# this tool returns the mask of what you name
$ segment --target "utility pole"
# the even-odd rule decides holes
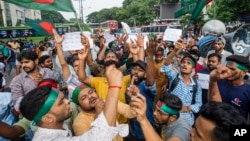
[[[83,23],[84,25],[83,16],[83,0],[79,0],[79,12],[81,23]]]

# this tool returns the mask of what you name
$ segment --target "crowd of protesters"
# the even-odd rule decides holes
[[[25,46],[18,41],[12,40],[6,42],[1,42],[2,58],[0,53],[0,69],[1,83],[0,104],[7,108],[1,110],[0,133],[2,140],[11,140],[15,141],[22,140],[47,141],[52,140],[65,141],[69,140],[108,141],[143,141],[147,140],[154,141],[162,140],[175,141],[206,140],[229,141],[231,125],[245,125],[249,124],[250,102],[250,88],[245,79],[250,63],[248,58],[224,50],[226,42],[223,36],[217,37],[213,40],[211,49],[205,58],[201,58],[201,53],[199,49],[199,40],[193,37],[181,38],[173,44],[169,44],[163,41],[163,35],[157,36],[145,36],[139,32],[136,36],[136,40],[130,38],[126,32],[115,37],[113,41],[107,43],[105,37],[104,30],[99,29],[98,36],[87,37],[81,34],[81,44],[85,47],[80,50],[63,51],[63,44],[64,37],[59,35],[54,29],[54,38],[46,38],[37,45],[30,40]],[[13,68],[16,68],[16,75],[11,81],[7,86],[4,78],[9,76]],[[200,83],[201,74],[208,75],[209,79],[206,85]],[[94,41],[91,47],[90,37]],[[143,43],[147,38],[147,44]]]

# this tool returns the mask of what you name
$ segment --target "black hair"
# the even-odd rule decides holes
[[[245,125],[247,124],[245,119],[239,112],[239,111],[232,106],[226,103],[222,102],[216,102],[210,101],[202,106],[198,114],[206,119],[211,121],[216,124],[216,127],[213,129],[212,134],[212,138],[217,141],[229,141],[230,139],[230,127],[233,125]]]
[[[33,51],[29,50],[25,50],[21,52],[21,53],[17,58],[17,59],[20,63],[22,59],[33,60],[34,62],[37,58],[38,60],[38,55]]]
[[[167,92],[165,94],[161,96],[159,100],[171,108],[177,111],[180,111],[182,109],[183,105],[181,100],[178,96],[171,94]],[[175,116],[179,117],[179,115],[177,115]]]
[[[44,46],[40,46],[39,49],[41,51],[45,51],[45,47]]]
[[[49,57],[50,59],[50,56],[48,55],[44,55],[40,57],[38,63],[39,65],[44,63]]]
[[[221,57],[222,59],[221,55],[220,55],[216,53],[212,53],[208,55],[207,59],[208,59],[212,57],[217,57],[218,61],[221,62]]]
[[[202,56],[201,55],[200,51],[195,49],[190,49],[188,52],[192,55],[196,55],[198,57]],[[197,59],[197,61],[198,61],[198,60]]]
[[[193,45],[190,47],[190,51],[193,47],[198,47],[198,49],[201,48],[197,45]]]
[[[20,104],[20,111],[24,117],[28,119],[29,120],[33,120],[36,115],[40,109],[47,99],[50,92],[52,88],[50,85],[45,85],[47,86],[41,86],[43,87],[36,88],[27,93],[23,98]]]

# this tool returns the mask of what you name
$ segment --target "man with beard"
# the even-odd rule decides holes
[[[166,94],[161,97],[157,102],[153,115],[155,123],[162,126],[161,133],[162,136],[159,136],[150,123],[146,115],[147,109],[146,99],[143,95],[139,94],[135,95],[131,95],[131,108],[135,110],[137,114],[137,121],[139,122],[146,140],[151,141],[190,141],[189,133],[191,129],[191,127],[186,119],[180,115],[180,111],[182,108],[182,103],[178,96],[174,96],[176,95],[166,93]]]
[[[20,105],[20,110],[23,116],[29,120],[33,121],[33,123],[40,127],[38,127],[33,138],[34,141],[72,141],[98,141],[100,140],[105,141],[109,141],[113,139],[116,135],[122,131],[124,135],[128,134],[128,127],[126,126],[123,128],[117,126],[120,126],[116,124],[116,119],[118,100],[120,89],[119,87],[122,85],[122,73],[115,68],[109,67],[106,72],[107,80],[110,85],[109,87],[107,99],[102,112],[98,116],[92,124],[92,128],[87,132],[77,137],[73,137],[70,131],[64,126],[63,122],[71,116],[72,112],[72,108],[70,108],[70,101],[66,98],[65,98],[64,94],[59,91],[48,86],[37,88],[28,93],[23,99]],[[113,86],[119,86],[117,87],[111,87]]]
[[[67,86],[64,85],[64,82],[62,74],[54,69],[53,68],[53,64],[52,57],[51,57],[48,55],[44,55],[40,57],[38,63],[42,68],[48,68],[52,70],[53,72],[54,80],[56,80],[59,85],[59,90],[63,91],[67,89]]]
[[[73,130],[75,135],[78,136],[83,135],[81,134],[85,133],[91,129],[91,124],[94,120],[99,114],[103,110],[104,102],[104,101],[100,99],[94,89],[93,89],[86,85],[79,85],[73,92],[72,97],[72,101],[76,104],[81,108],[81,111],[76,118],[73,123]],[[118,106],[117,111],[118,113],[123,115],[128,118],[132,118],[136,116],[136,113],[132,110],[131,110],[129,105],[123,103],[118,101]],[[121,138],[120,136],[116,136],[116,138],[112,140],[114,141],[118,141],[122,139]]]
[[[85,61],[89,54],[89,49],[90,49],[88,45],[89,43],[88,39],[83,34],[82,37],[82,44],[86,47],[78,52],[79,64],[79,70],[80,70],[78,74],[79,78],[79,80],[83,83],[88,85],[95,89],[100,99],[105,100],[106,98],[109,85],[107,81],[106,75],[105,77],[88,77],[86,74],[85,69],[86,63]],[[118,60],[114,52],[113,52],[109,50],[106,53],[105,60],[104,58],[105,67],[105,71],[107,71],[108,67],[113,67],[117,68],[118,62]],[[128,75],[123,77],[123,81],[119,97],[119,101],[125,103],[126,103],[125,94],[126,89],[128,84],[130,81],[130,75]],[[118,115],[118,119],[119,123],[123,123],[127,122],[127,119],[124,117],[120,115]]]
[[[217,66],[221,64],[220,61],[221,61],[221,57],[220,55],[216,53],[213,53],[208,56],[208,60],[206,68],[202,70],[198,71],[198,73],[209,75],[211,71],[215,69]],[[202,88],[202,102],[203,104],[207,103],[207,99],[208,97],[207,92],[208,94],[208,88]]]
[[[231,55],[232,55],[232,53],[225,50],[224,49],[226,44],[226,40],[222,37],[219,37],[215,39],[212,45],[213,45],[212,51],[211,49],[207,54],[207,56],[212,53],[216,53],[220,55],[221,55],[221,63],[222,65],[226,65],[226,58]],[[206,65],[207,61],[205,58],[205,63]]]
[[[155,38],[149,38],[149,42],[148,43],[145,51],[141,46],[139,52],[140,55],[140,51],[145,52],[145,57],[147,63],[141,60],[138,60],[133,63],[133,67],[131,71],[131,77],[132,79],[130,85],[128,89],[127,94],[128,95],[131,87],[135,86],[139,88],[141,94],[146,97],[147,110],[146,115],[150,122],[152,126],[154,126],[153,111],[154,101],[156,93],[156,81],[155,83],[156,77],[156,70],[154,66],[153,56],[155,55],[157,44],[157,42]],[[130,129],[129,136],[124,139],[127,141],[145,141],[145,138],[142,130],[139,123],[137,122],[135,118],[129,121],[130,125]],[[127,103],[130,103],[129,99]]]
[[[226,66],[217,66],[214,70],[210,72],[210,81],[208,93],[208,100],[212,101],[216,101],[223,102],[227,103],[238,109],[242,116],[246,118],[247,119],[250,112],[250,85],[248,84],[244,81],[244,77],[249,67],[250,62],[249,61],[246,57],[238,55],[231,55],[226,58]]]
[[[141,94],[146,97],[147,103],[146,101],[147,106],[147,110],[146,115],[150,122],[152,126],[154,126],[153,113],[153,103],[155,98],[156,92],[155,72],[155,68],[151,66],[153,66],[153,56],[151,55],[149,56],[147,56],[147,64],[144,62],[140,60],[138,60],[133,64],[133,68],[131,71],[131,75],[132,79],[130,85],[130,87],[134,85],[138,87],[140,91]],[[142,129],[141,128],[139,124],[136,120],[135,118],[129,121],[130,125],[130,129],[129,136],[124,140],[129,141],[145,141],[145,140]],[[128,103],[130,103],[130,101],[128,98]]]
[[[164,76],[166,75],[164,73],[160,72],[160,69],[164,62],[164,49],[161,47],[159,47],[156,52],[155,54],[154,67],[155,65],[157,75],[156,80],[156,88],[157,90],[156,95],[154,101],[154,105],[158,101],[162,94],[164,94],[168,85],[168,78]]]
[[[174,71],[170,63],[172,62],[174,56],[184,48],[184,45],[182,40],[180,40],[175,43],[175,48],[168,56],[165,61],[163,66],[161,68],[161,72],[164,72],[166,76],[169,80],[170,85],[169,89],[171,86],[174,81],[174,80],[179,79],[179,80],[174,89],[168,92],[175,95],[179,97],[181,100],[183,104],[183,108],[181,110],[181,115],[185,117],[189,122],[191,126],[194,124],[194,118],[195,118],[194,114],[198,112],[202,104],[201,87],[199,83],[196,84],[191,75],[195,68],[196,64],[196,59],[192,57],[193,56],[188,53],[184,53],[182,57],[179,66],[180,64],[180,71],[178,72]],[[196,90],[194,89],[196,86]]]
[[[19,105],[23,96],[25,96],[28,92],[37,87],[37,85],[42,79],[49,78],[53,78],[53,73],[50,69],[46,68],[40,68],[38,65],[38,57],[36,53],[32,51],[28,50],[25,51],[24,51],[18,56],[17,60],[20,62],[23,69],[22,73],[21,73],[13,78],[9,85],[11,89],[15,111],[18,112],[15,114],[18,114],[19,109]]]

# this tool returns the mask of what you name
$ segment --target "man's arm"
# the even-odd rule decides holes
[[[120,90],[122,85],[123,77],[122,72],[118,70],[118,69],[113,66],[109,66],[107,69],[106,74],[109,85],[108,94],[105,103],[103,112],[106,118],[107,122],[110,126],[115,126],[117,118],[117,111],[118,101]]]
[[[158,135],[147,118],[146,115],[146,111],[147,107],[146,105],[146,101],[145,97],[138,93],[135,95],[131,96],[131,107],[136,111],[137,115],[137,121],[139,122],[143,132],[145,139],[149,141],[162,141],[161,137]]]
[[[140,32],[137,36],[137,44],[139,48],[138,57],[139,60],[143,60],[144,62],[145,57],[144,42],[144,38],[142,34]],[[136,61],[135,59],[134,63]]]
[[[100,41],[100,47],[101,49],[98,54],[98,61],[104,60],[105,56],[105,52],[107,49],[107,45],[105,45],[105,40],[103,37],[99,39]]]
[[[179,42],[178,40],[175,44],[175,47],[173,51],[171,51],[171,52],[167,57],[165,60],[164,65],[168,66],[170,63],[171,65],[171,63],[173,60],[174,56],[179,54],[184,47],[184,45],[181,40]]]
[[[62,42],[64,38],[59,36],[55,29],[53,29],[53,32],[56,43],[56,47],[59,61],[61,65],[62,69],[62,71],[64,79],[68,79],[70,75],[70,70],[66,61],[64,57],[63,51],[62,48]]]
[[[222,102],[222,100],[219,89],[217,82],[219,79],[223,79],[229,77],[227,76],[232,75],[231,73],[230,75],[230,70],[228,68],[221,65],[219,65],[218,67],[211,72],[210,73],[210,78],[208,92],[208,99],[209,101],[213,101]]]
[[[151,86],[155,83],[156,75],[156,70],[154,66],[153,59],[153,55],[154,55],[156,51],[157,43],[155,40],[156,39],[149,39],[149,43],[146,50],[146,57],[147,61],[146,72],[146,84],[147,86]]]
[[[0,130],[1,128],[0,132],[0,136],[5,137],[3,138],[13,139],[18,137],[24,134],[25,132],[25,131],[22,127],[14,125],[14,126],[9,125],[1,121],[0,122]]]
[[[86,59],[90,49],[89,46],[89,42],[86,36],[82,35],[81,37],[81,41],[82,43],[85,47],[86,48],[82,49],[78,52],[79,64],[78,77],[79,81],[81,81],[83,83],[90,85],[90,81],[89,77],[87,77],[85,70],[86,63],[85,59]]]

